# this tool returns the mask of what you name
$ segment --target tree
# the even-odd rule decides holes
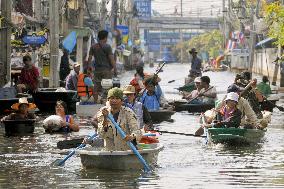
[[[188,52],[191,48],[195,48],[200,52],[208,52],[210,57],[217,57],[219,54],[219,50],[223,49],[222,48],[223,42],[223,37],[220,31],[221,30],[212,30],[214,31],[207,32],[193,37],[189,40],[181,43],[181,42],[176,45],[173,50],[174,54],[179,60],[180,58],[180,53],[181,47],[184,51]],[[188,53],[183,53],[183,60],[188,60]]]
[[[277,2],[273,2],[275,3],[272,3],[265,5],[264,10],[265,8],[265,19],[269,29],[268,33],[269,37],[277,39],[275,43],[278,45],[284,46],[284,7],[279,4],[281,3]]]

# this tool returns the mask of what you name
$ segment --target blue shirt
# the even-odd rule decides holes
[[[155,88],[155,90],[154,94],[150,96],[150,95],[147,94],[148,91],[147,90],[145,91],[140,99],[140,103],[141,101],[142,103],[148,110],[149,111],[154,111],[159,110],[160,106],[160,100],[162,93],[162,91],[159,85],[158,84]]]

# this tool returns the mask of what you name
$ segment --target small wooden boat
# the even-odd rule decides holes
[[[28,120],[7,120],[3,121],[5,128],[5,134],[8,136],[16,136],[21,135],[30,134],[34,132],[35,124],[36,120],[34,119],[30,119]]]
[[[77,153],[80,154],[82,165],[87,168],[109,169],[114,170],[129,170],[133,169],[136,170],[143,169],[143,166],[136,156],[131,150],[123,151],[106,151],[102,149],[104,148],[95,148],[90,147],[79,150],[78,149]],[[159,144],[160,143],[156,143],[154,144],[149,144],[148,143],[147,148],[138,150],[145,160],[150,166],[152,166],[156,165],[158,154],[163,148],[163,145]]]
[[[181,100],[179,101],[175,101],[170,104],[174,106],[174,111],[178,111],[176,112],[183,111],[188,111],[190,113],[197,113],[204,112],[211,109],[215,107],[215,104],[188,104],[186,100]]]
[[[76,102],[78,101],[77,96],[77,91],[68,90],[65,92],[56,92],[57,89],[55,88],[40,88],[38,92],[34,93],[33,92],[34,103],[36,104],[40,111],[45,112],[54,112],[55,110],[55,106],[57,101],[60,100],[64,101],[67,104],[68,112],[75,112],[76,110]]]
[[[178,91],[182,91],[190,93],[191,92],[195,89],[195,87],[194,83],[188,83],[190,84],[185,84],[184,86],[177,88]]]
[[[149,111],[149,113],[151,117],[153,123],[160,123],[164,121],[171,121],[171,116],[176,112],[168,109],[159,109],[161,110],[153,111]]]
[[[256,144],[261,141],[261,140],[265,134],[266,130],[255,129],[235,128],[208,128],[210,129],[206,129],[208,141],[212,143],[216,143],[235,144]]]

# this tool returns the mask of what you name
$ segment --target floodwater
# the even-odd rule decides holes
[[[49,166],[53,161],[59,158],[64,158],[66,151],[57,149],[56,145],[58,141],[66,139],[70,136],[56,134],[52,135],[46,134],[40,124],[36,127],[34,135],[22,137],[4,137],[4,128],[0,128],[0,188],[284,188],[284,118],[283,113],[275,108],[272,117],[272,122],[268,128],[263,141],[256,146],[232,147],[220,145],[207,146],[204,139],[195,137],[170,134],[164,134],[160,136],[160,142],[164,144],[164,148],[158,156],[158,165],[150,175],[137,171],[112,171],[92,169],[88,171],[82,167],[79,156],[75,155],[67,161],[63,167]],[[181,98],[175,89],[184,83],[183,77],[188,73],[189,65],[171,64],[165,66],[160,76],[162,78],[161,85],[167,99],[176,99]],[[156,126],[161,130],[189,133],[193,133],[198,127],[198,115],[194,115],[183,112],[178,112],[172,116],[174,123],[164,122]],[[205,75],[210,75],[212,84],[216,86],[218,91],[225,91],[227,86],[233,81],[234,74],[227,72],[206,72]],[[77,121],[83,125],[79,133],[72,133],[70,137],[79,136],[84,136],[91,132],[92,128],[89,124],[89,120],[82,120],[78,118]],[[121,80],[124,84],[131,78],[134,72],[126,72]],[[148,68],[145,70],[155,72],[155,68]],[[283,105],[282,99],[277,105]],[[169,80],[177,80],[169,84]],[[219,99],[224,94],[219,94]]]

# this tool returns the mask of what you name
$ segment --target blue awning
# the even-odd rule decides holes
[[[261,47],[265,48],[270,47],[274,44],[271,44],[277,40],[274,38],[267,38],[257,43],[255,47]]]

